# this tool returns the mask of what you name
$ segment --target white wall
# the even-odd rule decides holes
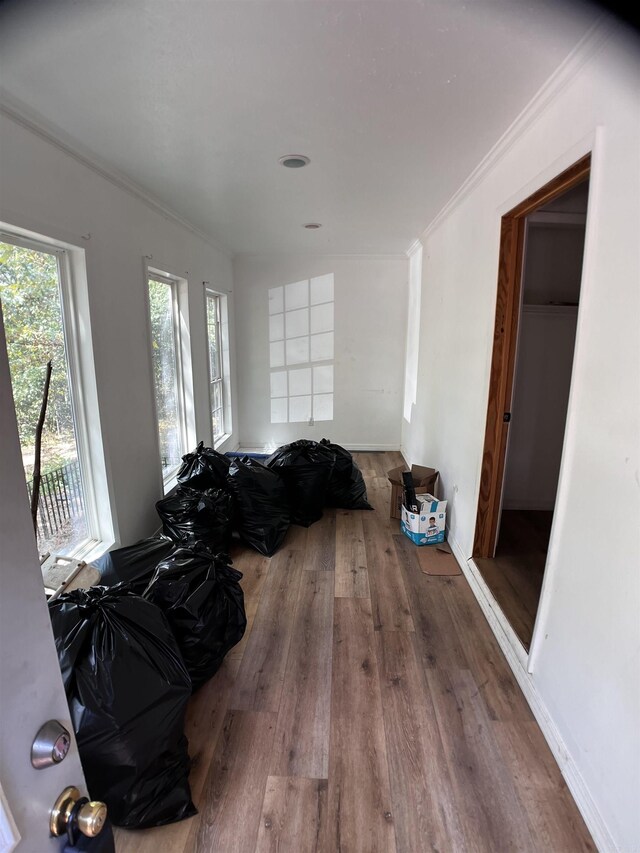
[[[554,306],[529,308],[523,305],[518,338],[518,352],[504,480],[503,509],[554,510],[564,436],[576,331],[577,309]]]
[[[325,437],[351,448],[398,449],[400,444],[400,426],[402,407],[408,265],[407,258],[371,258],[358,256],[266,255],[262,256],[239,256],[234,259],[234,293],[236,305],[236,320],[240,441],[243,447],[275,446],[301,438],[319,439]],[[268,289],[328,273],[334,273],[335,332],[334,387],[334,420],[310,426],[303,424],[270,424],[270,409],[268,321]]]
[[[639,350],[640,278],[638,239],[640,232],[640,111],[638,107],[638,45],[622,46],[612,38],[592,52],[575,58],[537,99],[463,191],[423,236],[424,250],[419,390],[410,425],[403,423],[403,447],[408,461],[438,467],[450,506],[451,538],[463,560],[471,556],[482,458],[495,306],[500,216],[592,148],[595,138],[577,342],[561,479],[532,666],[530,685],[567,752],[563,760],[574,781],[573,789],[602,849],[640,850],[640,503],[640,354]]]
[[[158,441],[153,409],[153,397],[145,301],[144,257],[149,256],[151,266],[188,278],[196,434],[210,443],[203,281],[223,292],[231,292],[232,274],[230,258],[194,233],[92,169],[50,141],[3,114],[1,124],[0,221],[76,245],[86,250],[89,307],[93,339],[99,409],[116,534],[123,545],[150,533],[159,525],[154,504],[161,495]],[[228,444],[234,447],[235,435]]]

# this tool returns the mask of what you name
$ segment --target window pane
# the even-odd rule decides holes
[[[65,340],[58,263],[55,255],[0,242],[0,298],[3,310],[13,393],[28,491],[30,497],[35,453],[35,432],[41,408],[47,361],[52,361],[52,375],[41,447],[41,478],[37,539],[39,552],[69,554],[90,537],[83,484],[79,460]]]
[[[169,283],[149,279],[149,291],[154,385],[158,422],[159,438],[163,477],[179,464],[183,452],[180,419],[178,373],[174,319],[174,297],[173,288]]]
[[[224,435],[224,418],[223,395],[222,365],[221,350],[222,346],[220,324],[219,296],[207,293],[206,298],[207,328],[210,380],[210,400],[213,436],[214,440]]]
[[[218,381],[210,385],[211,408],[213,433],[214,439],[218,438],[224,434],[223,411],[222,382]]]
[[[211,381],[221,378],[221,366],[218,315],[218,301],[217,297],[207,296],[207,323],[209,354],[209,361],[210,377]]]

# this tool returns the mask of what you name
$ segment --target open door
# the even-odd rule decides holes
[[[589,178],[591,157],[587,155],[502,217],[495,322],[487,415],[479,495],[472,557],[493,558],[496,548],[504,483],[505,461],[511,413],[521,299],[523,256],[527,216]]]
[[[82,795],[86,792],[83,773],[71,723],[49,619],[26,488],[13,400],[2,315],[0,307],[0,518],[0,576],[2,584],[0,602],[0,716],[2,723],[0,735],[0,838],[3,850],[25,853],[46,853],[65,849],[64,811],[71,808],[69,793],[58,817],[57,826],[61,837],[50,834],[51,808],[65,789],[73,787]],[[108,852],[114,850],[108,828],[105,835],[95,835],[82,849]],[[103,826],[104,812],[94,811],[92,819],[85,808],[86,828],[93,832]]]
[[[588,198],[590,162],[587,156],[503,217],[500,252],[496,320],[484,452],[473,555],[475,563],[496,602],[526,651],[530,648],[539,605],[551,535],[567,417],[580,295]]]

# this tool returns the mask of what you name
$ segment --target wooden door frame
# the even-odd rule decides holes
[[[509,423],[504,420],[505,413],[510,412],[514,379],[516,351],[520,312],[523,257],[526,217],[537,209],[587,179],[590,175],[591,154],[587,154],[538,190],[526,198],[502,217],[501,224],[496,309],[485,435],[472,557],[494,558],[501,504]]]

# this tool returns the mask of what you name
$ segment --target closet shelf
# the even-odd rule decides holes
[[[534,303],[523,303],[522,310],[527,313],[538,313],[561,314],[576,314],[578,309],[578,304],[556,304]]]

